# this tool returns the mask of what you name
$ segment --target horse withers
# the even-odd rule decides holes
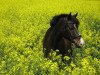
[[[59,50],[59,54],[62,54],[62,58],[63,57],[67,55],[68,56],[72,55],[72,51],[73,51],[72,49],[72,45],[73,43],[76,47],[81,48],[84,44],[84,43],[83,39],[78,30],[79,24],[79,22],[77,18],[76,18],[78,13],[74,14],[76,15],[71,15],[71,13],[69,14],[61,14],[53,17],[53,18],[50,23],[50,27],[47,31],[46,33],[43,41],[44,57],[48,58],[50,57],[49,52],[50,54],[51,50],[55,50],[54,51],[58,49]],[[71,50],[70,54],[68,51],[68,50]]]

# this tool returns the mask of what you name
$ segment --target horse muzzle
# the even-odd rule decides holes
[[[82,37],[78,37],[74,39],[73,38],[74,43],[77,48],[82,48],[85,43],[84,42],[83,38]]]

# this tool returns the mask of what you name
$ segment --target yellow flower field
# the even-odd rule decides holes
[[[100,1],[98,0],[0,0],[0,75],[100,75]],[[73,58],[72,62],[68,65],[64,63],[61,62],[61,57],[59,56],[55,56],[55,51],[54,54],[54,58],[55,62],[48,60],[43,57],[43,49],[42,45],[44,34],[45,36],[46,31],[50,26],[50,21],[52,17],[58,14],[64,13],[69,14],[71,11],[73,15],[74,14],[78,12],[78,18],[80,22],[79,31],[81,32],[82,36],[84,39],[86,44],[85,45],[82,49],[75,48],[73,54]],[[66,57],[66,61],[67,60],[71,59],[68,57]],[[60,69],[59,67],[60,64]]]

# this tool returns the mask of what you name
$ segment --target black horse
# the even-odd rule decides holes
[[[81,48],[83,46],[84,42],[81,35],[80,35],[78,31],[79,23],[78,19],[76,18],[78,13],[74,14],[76,15],[71,15],[71,13],[69,14],[61,14],[53,17],[53,18],[50,23],[50,27],[47,31],[44,38],[43,45],[44,53],[44,57],[48,58],[50,57],[49,54],[51,51],[51,50],[55,50],[57,49],[59,50],[59,54],[62,54],[62,58],[63,57],[67,55],[68,56],[72,55],[72,48],[72,44],[75,44],[76,47]],[[68,51],[68,50],[71,50],[70,54]]]

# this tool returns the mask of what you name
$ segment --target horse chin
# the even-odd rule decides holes
[[[84,46],[80,46],[75,44],[75,47],[78,48],[82,48]]]

